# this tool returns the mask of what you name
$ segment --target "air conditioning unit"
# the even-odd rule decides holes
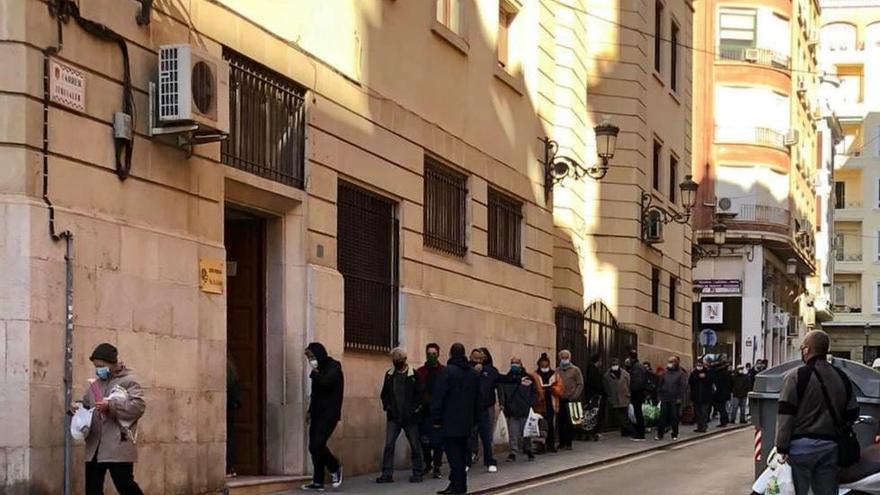
[[[717,202],[716,209],[718,213],[733,213],[733,204],[730,198],[724,198],[720,198]]]
[[[793,146],[799,143],[799,130],[795,129],[791,129],[786,135],[783,143],[787,146]]]
[[[155,106],[156,111],[155,120],[160,127],[193,125],[197,127],[192,132],[196,135],[203,134],[226,135],[229,131],[229,67],[227,62],[208,55],[188,44],[160,45],[159,54],[159,73]]]
[[[662,216],[660,212],[655,210],[647,211],[643,228],[644,230],[644,241],[650,244],[662,243],[664,241],[663,234],[663,230],[664,224],[662,220]]]
[[[759,50],[754,48],[747,48],[744,53],[744,59],[749,62],[755,63],[758,62],[759,56]]]

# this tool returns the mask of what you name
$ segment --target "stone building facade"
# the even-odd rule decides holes
[[[627,74],[638,103],[615,111],[629,96],[590,109],[586,99],[590,64],[603,67],[602,56],[587,53],[589,25],[585,1],[343,0],[277,2],[245,0],[156,0],[147,24],[136,22],[143,6],[136,0],[90,0],[77,3],[54,0],[0,0],[0,59],[9,70],[0,75],[0,218],[4,227],[0,242],[0,356],[0,394],[5,406],[0,425],[0,484],[7,493],[61,494],[64,428],[65,240],[50,237],[50,211],[56,233],[72,233],[73,389],[76,398],[94,374],[87,355],[99,342],[112,342],[145,388],[147,411],[141,422],[137,475],[146,493],[217,493],[225,488],[227,381],[232,363],[246,405],[232,414],[239,475],[302,475],[310,470],[305,440],[308,381],[302,350],[309,341],[323,341],[347,372],[343,418],[331,442],[351,475],[378,468],[385,423],[378,396],[389,348],[402,344],[417,365],[428,342],[489,347],[501,368],[512,354],[529,363],[557,347],[554,307],[579,311],[599,298],[635,328],[649,353],[688,352],[687,228],[670,228],[663,250],[648,247],[640,240],[638,192],[647,186],[647,138],[664,117],[644,112],[657,90],[643,52],[635,74],[625,62],[610,70]],[[180,146],[175,136],[151,137],[150,84],[157,82],[159,47],[182,43],[229,65],[229,90],[230,132],[225,142]],[[607,112],[621,127],[622,160],[601,183],[566,181],[545,197],[542,137],[548,136],[587,166],[596,161],[592,127]],[[680,174],[688,167],[688,64],[682,55],[680,107],[664,92],[676,121],[666,137],[680,155]],[[44,92],[44,70],[56,64],[83,77],[82,109],[55,100]],[[129,67],[134,134],[130,174],[122,181],[113,130],[114,113],[125,109]],[[672,320],[651,313],[651,264],[683,281],[674,299],[680,310]],[[76,16],[108,26],[127,47],[127,63],[118,46],[84,31]],[[73,446],[73,493],[82,487],[82,447]],[[689,13],[680,10],[682,36],[689,35]],[[203,278],[201,270],[220,269],[220,279]],[[621,53],[639,53],[619,42]],[[613,293],[600,289],[613,279]]]

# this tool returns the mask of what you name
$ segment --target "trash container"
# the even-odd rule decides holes
[[[779,392],[786,373],[799,367],[804,363],[799,359],[769,368],[756,376],[753,392],[749,393],[749,406],[752,424],[755,428],[755,458],[756,478],[766,467],[766,460],[775,443],[775,439]],[[828,356],[832,365],[844,371],[850,379],[860,408],[860,415],[869,415],[880,419],[880,373],[858,362]],[[876,425],[856,425],[855,431],[861,444],[865,446],[873,443]]]

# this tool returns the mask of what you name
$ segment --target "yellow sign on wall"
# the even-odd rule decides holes
[[[223,294],[224,282],[225,275],[224,272],[224,261],[216,259],[200,259],[199,264],[199,287],[203,292],[215,294]]]

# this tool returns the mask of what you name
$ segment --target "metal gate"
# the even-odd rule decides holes
[[[599,300],[592,304],[582,313],[573,309],[561,307],[556,308],[557,350],[566,349],[571,350],[573,363],[584,370],[592,355],[598,353],[604,367],[608,366],[612,358],[618,358],[622,361],[627,357],[630,350],[638,348],[638,338],[635,332],[625,329],[616,319],[604,303]]]

